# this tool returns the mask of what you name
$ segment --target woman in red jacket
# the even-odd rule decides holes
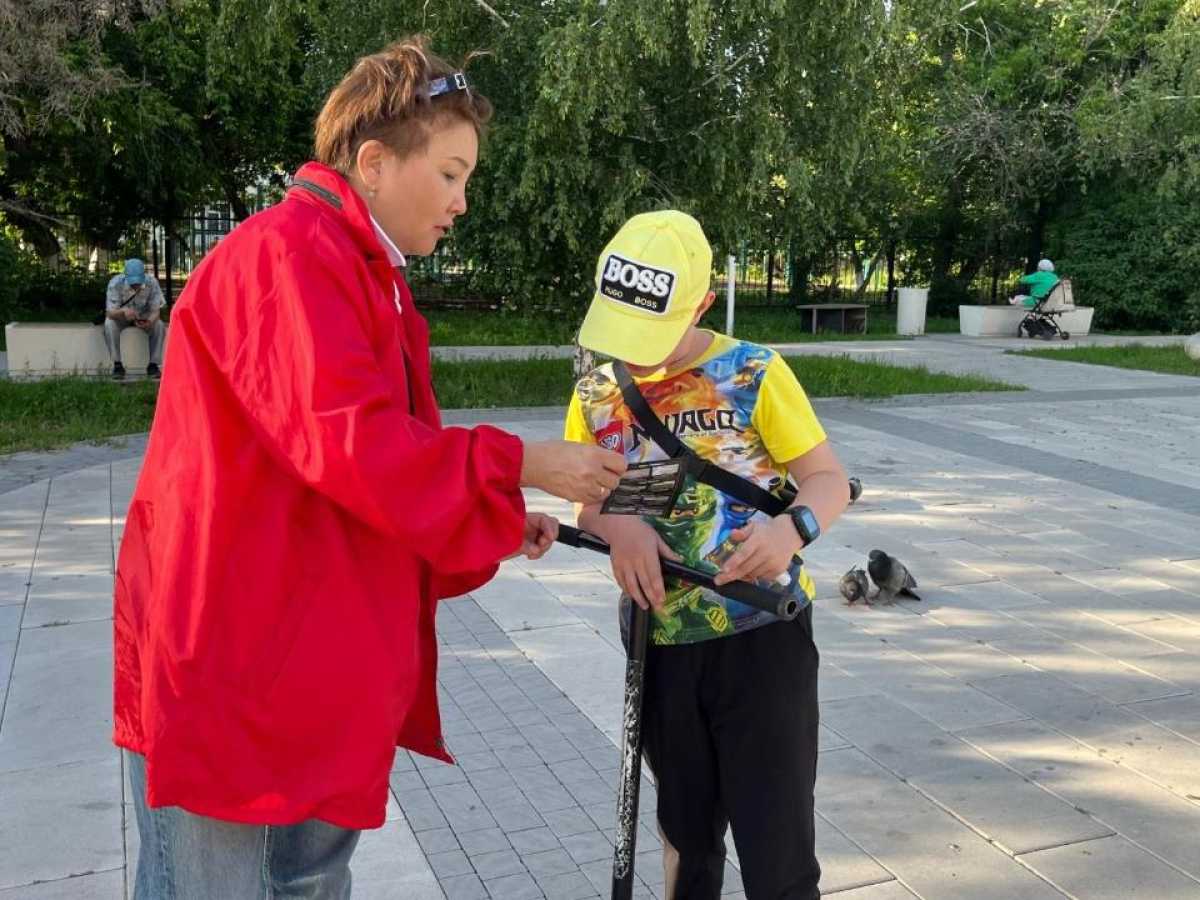
[[[500,560],[518,552],[540,557],[557,533],[554,519],[526,513],[520,488],[531,485],[576,502],[594,503],[616,484],[625,462],[615,453],[563,442],[527,443],[494,427],[442,428],[430,376],[428,331],[403,278],[406,256],[430,254],[461,213],[490,106],[457,72],[412,38],[359,61],[328,99],[316,125],[316,161],[300,169],[285,201],[245,222],[200,264],[173,312],[170,348],[147,454],[127,518],[115,580],[115,740],[128,754],[141,842],[137,898],[348,897],[349,860],[360,830],[382,825],[395,746],[447,760],[437,710],[434,617],[437,599],[467,593],[492,577]]]

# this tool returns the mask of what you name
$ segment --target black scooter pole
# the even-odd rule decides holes
[[[617,823],[613,869],[612,900],[632,900],[642,758],[642,715],[645,666],[650,620],[650,613],[634,603],[632,609],[625,681],[620,779],[618,788]],[[779,595],[751,583],[738,581],[717,586],[708,573],[665,559],[660,561],[664,573],[706,588],[756,608],[773,613],[782,619],[791,620],[799,614],[795,599]],[[611,547],[603,540],[571,526],[560,525],[557,541],[570,546],[584,548],[608,555]]]
[[[625,682],[620,776],[617,803],[617,821],[613,863],[612,900],[631,900],[633,890],[643,742],[642,737],[642,716],[645,664],[650,618],[649,612],[634,603],[632,608]]]

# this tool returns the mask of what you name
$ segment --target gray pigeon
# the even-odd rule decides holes
[[[871,550],[869,556],[868,571],[878,590],[876,596],[886,604],[893,604],[897,595],[918,600],[922,599],[912,590],[919,586],[903,563],[881,550]]]
[[[839,582],[839,590],[849,605],[853,605],[856,601],[861,600],[869,606],[869,583],[867,574],[863,569],[855,567],[846,573]]]
[[[850,477],[848,480],[850,496],[849,504],[854,504],[862,494],[863,490],[861,480],[857,477]]]

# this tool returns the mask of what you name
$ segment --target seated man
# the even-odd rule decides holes
[[[1054,265],[1050,259],[1041,259],[1038,264],[1035,272],[1022,276],[1017,283],[1028,287],[1028,293],[1019,293],[1010,298],[1010,304],[1017,305],[1023,305],[1027,308],[1032,308],[1047,297],[1060,280],[1056,274]]]
[[[113,364],[112,378],[119,380],[124,378],[125,370],[121,358],[121,332],[133,324],[148,334],[150,363],[147,367],[147,375],[152,378],[160,378],[165,329],[160,317],[164,302],[163,294],[155,278],[146,274],[144,262],[135,258],[126,261],[123,273],[114,276],[108,283],[104,327],[105,339]]]

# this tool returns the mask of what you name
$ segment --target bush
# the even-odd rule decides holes
[[[977,294],[972,291],[970,285],[957,278],[934,276],[930,282],[927,315],[942,317],[958,317],[958,305],[973,305],[981,302]]]
[[[1175,332],[1193,331],[1200,327],[1200,211],[1200,198],[1173,192],[1167,194],[1130,182],[1096,186],[1057,218],[1051,227],[1052,245],[1063,248],[1055,260],[1059,275],[1072,279],[1076,303],[1095,307],[1095,327],[1102,329],[1153,330]]]
[[[4,232],[0,229],[0,325],[14,318],[11,314],[26,293],[28,286],[34,279],[35,268],[33,263]]]
[[[29,321],[60,321],[91,322],[104,308],[106,290],[111,274],[107,272],[91,273],[73,266],[56,270],[43,266],[33,255],[23,251],[0,230],[0,350],[4,350],[3,325],[10,322]]]
[[[53,270],[27,258],[4,240],[0,240],[0,318],[3,322],[47,320],[52,321],[89,321],[104,309],[107,284],[113,273],[103,272],[93,273],[73,267]]]

